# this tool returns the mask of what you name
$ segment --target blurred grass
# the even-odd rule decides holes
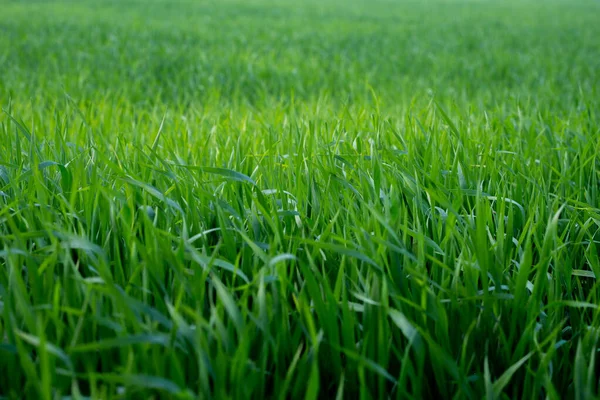
[[[9,398],[152,398],[358,397],[363,398],[593,398],[599,395],[598,371],[600,242],[600,137],[598,97],[600,62],[600,3],[591,1],[315,1],[291,2],[271,0],[233,1],[0,1],[0,265],[0,394]]]

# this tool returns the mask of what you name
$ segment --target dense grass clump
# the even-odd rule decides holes
[[[0,301],[0,397],[13,398],[387,398],[410,399],[592,398],[600,396],[600,103],[600,3],[596,1],[439,0],[417,1],[152,0],[0,1]]]

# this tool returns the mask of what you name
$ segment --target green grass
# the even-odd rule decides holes
[[[424,1],[358,0],[143,1],[139,0],[26,1],[0,0],[0,279],[0,397],[41,399],[76,398],[325,398],[588,399],[600,396],[600,27],[599,1],[435,0]]]

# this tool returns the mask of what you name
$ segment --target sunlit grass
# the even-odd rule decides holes
[[[600,328],[600,129],[599,122],[600,2],[441,1],[411,2],[295,2],[255,0],[249,2],[87,1],[0,1],[0,339],[0,396],[11,398],[335,398],[593,398],[600,395],[598,356]]]

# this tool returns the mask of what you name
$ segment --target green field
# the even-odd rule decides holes
[[[600,4],[597,0],[297,0],[79,0],[0,1],[0,399],[232,398],[491,399],[591,399],[600,397]]]

